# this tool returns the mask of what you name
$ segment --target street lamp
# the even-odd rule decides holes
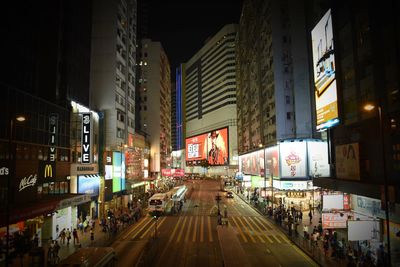
[[[389,214],[388,188],[388,180],[386,170],[386,158],[384,144],[385,146],[385,141],[383,127],[382,113],[382,109],[380,105],[375,106],[375,105],[371,103],[368,103],[364,105],[363,109],[369,112],[377,108],[378,110],[379,125],[380,137],[381,146],[382,160],[383,167],[384,187],[385,214],[386,220],[386,229],[387,239],[388,261],[388,266],[391,266],[391,254],[390,237]]]
[[[6,252],[5,267],[9,266],[9,242],[10,237],[9,239],[10,210],[10,205],[11,177],[11,173],[15,175],[15,168],[11,170],[11,171],[7,177],[6,204]],[[15,123],[18,122],[24,122],[27,118],[23,115],[13,115],[15,116],[11,116],[10,121],[9,127],[8,152],[8,156],[9,162],[10,162],[15,159],[15,155],[12,143],[14,138],[14,131]],[[13,158],[11,159],[12,154]]]

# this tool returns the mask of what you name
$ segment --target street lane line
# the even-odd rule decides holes
[[[266,221],[259,219],[259,217],[254,217],[266,231],[266,232],[270,232],[271,236],[279,243],[282,243],[281,240],[279,240],[276,236],[271,233],[273,231],[268,230],[268,228],[266,227],[267,226],[262,223]]]
[[[169,239],[169,243],[171,242],[174,237],[175,234],[181,221],[182,221],[182,217],[179,217],[179,219],[175,226],[171,235]]]
[[[192,242],[195,242],[196,241],[196,237],[198,222],[198,217],[200,216],[196,216],[195,220],[195,224],[193,230],[193,235]]]
[[[204,240],[203,233],[204,235],[204,218],[205,217],[201,216],[200,231],[200,242],[203,242]]]
[[[209,241],[212,242],[213,242],[212,234],[211,229],[211,221],[209,215],[208,218],[208,231]]]
[[[249,238],[250,236],[251,242],[252,240],[254,244],[256,241],[253,236],[250,232],[249,230],[243,222],[241,218],[240,220],[240,217],[237,217],[237,218],[239,222],[242,226],[244,230],[244,234],[245,232]]]
[[[241,229],[241,228],[238,224],[235,218],[233,217],[231,217],[235,224],[237,229],[242,237],[242,239],[243,239],[246,244],[248,241]]]
[[[149,220],[147,221],[149,222],[147,222],[138,230],[129,238],[133,239],[142,231],[144,231],[142,230],[154,220],[151,219]]]
[[[257,228],[264,237],[271,243],[273,243],[272,239],[266,234],[264,230],[262,230],[260,226],[257,223],[252,217],[249,217],[249,218]]]
[[[193,216],[191,216],[188,224],[188,229],[185,236],[185,242],[188,242],[189,237],[192,225]]]
[[[178,235],[178,239],[177,237],[176,243],[178,243],[180,240],[182,236],[183,231],[185,227],[187,220],[188,217],[186,216],[185,215],[184,220],[182,226]]]
[[[149,219],[151,219],[150,217],[146,217],[144,218],[139,222],[135,225],[134,226],[131,230],[127,231],[129,232],[125,234],[122,238],[122,240],[126,239],[131,233],[132,235],[133,230],[134,232],[135,230],[136,229],[146,221]]]
[[[155,222],[153,222],[153,224],[149,227],[148,228],[140,237],[141,240],[150,230],[154,230],[154,225],[155,227]],[[166,218],[167,217],[163,217],[157,225],[157,232],[159,228],[162,224]],[[154,235],[154,231],[153,232],[152,236]]]
[[[259,234],[256,234],[256,232],[252,225],[247,219],[248,218],[244,217],[243,218],[246,222],[249,227],[254,235],[256,235],[259,240],[263,243],[265,243],[264,238],[263,240]]]
[[[243,222],[240,217],[237,217],[238,220],[243,227],[245,233],[249,236],[253,243],[257,243],[256,242],[253,236],[249,231],[248,229]]]

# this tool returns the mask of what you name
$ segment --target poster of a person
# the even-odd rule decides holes
[[[209,164],[214,165],[223,165],[228,164],[228,159],[226,143],[223,135],[220,131],[216,130],[218,131],[212,131],[208,134],[207,139],[207,146],[208,154],[207,152],[208,160]],[[226,131],[226,129],[223,130]]]

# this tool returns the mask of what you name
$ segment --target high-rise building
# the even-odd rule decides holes
[[[214,166],[209,169],[209,173],[227,174],[229,164],[231,173],[237,164],[237,137],[236,114],[236,84],[235,61],[235,40],[237,32],[237,25],[233,24],[228,24],[206,41],[203,47],[190,59],[185,63],[185,96],[184,101],[186,132],[186,138],[193,137],[200,135],[204,137],[201,141],[192,138],[191,140],[195,142],[203,142],[203,144],[194,143],[186,141],[186,159],[188,164],[192,166],[188,171],[198,173],[202,172],[199,166],[205,162]],[[223,139],[217,147],[220,147],[219,153],[214,154],[214,158],[211,160],[211,152],[215,146],[215,139]],[[187,150],[188,146],[190,150],[193,148],[195,152]],[[222,158],[216,161],[215,156]],[[197,153],[199,148],[202,155]]]
[[[309,64],[304,9],[302,1],[263,1],[244,1],[237,40],[237,85],[238,139],[239,153],[242,154],[260,147],[271,146],[282,140],[297,138],[309,138],[313,136],[313,110],[311,106],[311,98]]]
[[[91,93],[90,108],[104,112],[104,119],[105,149],[110,150],[121,149],[123,145],[128,143],[129,138],[134,134],[135,128],[135,85],[136,45],[136,0],[131,0],[109,1],[103,0],[94,2],[93,9],[92,44],[90,86]]]
[[[349,203],[354,214],[363,214],[367,220],[379,221],[378,227],[372,229],[378,233],[367,241],[370,244],[378,244],[366,249],[373,257],[381,257],[376,254],[376,247],[383,243],[386,255],[390,244],[391,266],[399,265],[400,258],[397,252],[400,246],[398,239],[400,223],[399,196],[400,157],[400,79],[398,74],[400,69],[399,55],[400,51],[399,40],[399,32],[400,24],[398,18],[400,6],[398,1],[340,1],[336,2],[326,1],[314,1],[309,7],[310,15],[308,30],[311,34],[313,41],[313,65],[316,94],[316,111],[319,112],[318,106],[323,100],[324,95],[330,96],[332,103],[337,104],[337,113],[338,123],[329,129],[331,145],[331,160],[332,172],[331,177],[319,177],[314,179],[314,184],[321,187],[350,194]],[[336,83],[334,95],[318,84],[329,76]],[[326,111],[320,118],[324,119],[330,114]]]
[[[161,169],[168,167],[170,165],[171,143],[171,88],[170,67],[168,58],[160,42],[153,41],[149,39],[142,39],[140,46],[138,68],[140,67],[138,81],[138,94],[140,98],[138,102],[140,117],[140,130],[147,136],[150,143],[150,172],[153,177],[161,173]]]

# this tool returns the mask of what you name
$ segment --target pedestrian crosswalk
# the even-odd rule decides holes
[[[168,239],[170,243],[192,242],[207,243],[218,242],[216,229],[218,220],[214,217],[199,215],[201,216],[161,217],[157,222],[157,228],[159,232],[165,232],[169,233]],[[244,243],[283,244],[290,243],[286,236],[278,230],[273,227],[265,218],[258,216],[230,216],[228,219],[228,226],[222,227],[233,227],[238,236],[240,241]],[[140,240],[153,236],[155,231],[155,220],[151,217],[146,217],[136,224],[135,226],[122,236],[122,240]],[[170,221],[169,228],[162,227],[166,221]]]

